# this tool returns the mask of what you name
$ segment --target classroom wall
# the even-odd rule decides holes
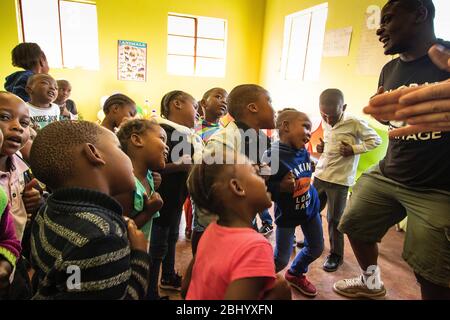
[[[152,105],[158,106],[163,94],[171,90],[178,89],[186,91],[198,98],[209,88],[217,86],[230,90],[237,84],[258,82],[260,78],[259,72],[261,63],[262,40],[264,19],[265,0],[192,0],[188,1],[170,0],[96,0],[97,5],[100,63],[100,71],[89,71],[78,69],[53,69],[49,72],[57,79],[65,78],[72,82],[73,90],[72,96],[85,120],[95,120],[100,106],[100,97],[117,92],[125,93],[142,105],[147,98]],[[167,16],[168,12],[223,18],[228,20],[228,40],[226,78],[217,78],[184,77],[168,75],[166,71],[167,33]],[[118,39],[146,42],[148,46],[148,67],[147,82],[117,81],[117,43]],[[10,51],[19,41],[17,27],[15,0],[0,0],[0,41],[1,45],[0,56],[0,76],[2,83],[4,77],[16,70],[11,65]]]
[[[318,109],[318,98],[322,90],[330,87],[339,88],[344,92],[349,111],[356,115],[363,116],[361,110],[367,103],[369,98],[377,91],[378,75],[370,76],[358,76],[357,71],[357,57],[359,53],[361,33],[365,19],[366,8],[370,5],[377,5],[381,7],[388,1],[384,0],[284,0],[266,0],[265,28],[263,42],[260,83],[270,91],[276,107],[280,108],[293,106],[298,107],[314,117],[319,116]],[[328,17],[326,25],[326,30],[342,28],[352,26],[353,30],[349,55],[345,57],[324,57],[322,60],[320,82],[306,82],[282,80],[281,67],[285,16],[314,6],[328,1]],[[374,121],[370,123],[376,125]],[[380,51],[382,47],[380,42]]]

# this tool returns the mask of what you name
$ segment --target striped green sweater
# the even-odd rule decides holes
[[[90,190],[75,188],[57,190],[48,199],[46,205],[38,212],[32,227],[31,245],[32,255],[32,264],[36,271],[34,283],[38,282],[37,291],[33,299],[141,299],[146,295],[149,267],[149,256],[146,252],[130,250],[129,242],[127,237],[126,224],[122,216],[122,208],[115,200],[105,194]]]

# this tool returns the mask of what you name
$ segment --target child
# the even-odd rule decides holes
[[[161,101],[161,118],[156,118],[167,135],[167,144],[169,148],[169,157],[165,169],[161,171],[162,181],[159,191],[164,204],[160,211],[160,217],[153,221],[150,248],[152,263],[150,273],[150,280],[149,299],[159,299],[158,288],[158,282],[161,264],[162,264],[162,272],[160,284],[160,288],[181,291],[181,276],[175,272],[175,250],[178,237],[183,204],[187,196],[187,189],[186,182],[192,163],[192,159],[195,153],[201,153],[202,141],[193,131],[196,115],[197,103],[191,95],[182,91],[173,91],[166,94]]]
[[[10,284],[10,276],[20,256],[21,247],[19,238],[17,240],[13,219],[10,213],[10,206],[8,203],[8,197],[4,190],[0,186],[0,300],[7,297]],[[3,135],[0,129],[0,147],[3,142]]]
[[[197,206],[207,212],[215,212],[218,216],[217,222],[212,222],[206,229],[199,244],[197,253],[190,265],[184,287],[187,292],[186,300],[246,300],[269,299],[290,299],[290,290],[285,283],[276,280],[272,247],[267,240],[253,229],[252,223],[257,213],[271,206],[271,200],[264,181],[246,158],[241,155],[237,155],[236,164],[209,164],[204,163],[194,166],[188,181],[189,192]]]
[[[269,190],[272,194],[272,198],[275,204],[275,221],[277,225],[276,234],[275,263],[277,273],[285,268],[289,261],[293,248],[293,243],[296,226],[300,225],[304,235],[304,246],[294,259],[291,266],[285,273],[286,280],[294,287],[307,296],[313,297],[317,295],[316,287],[304,276],[308,270],[308,266],[321,255],[324,246],[323,241],[322,224],[319,209],[320,205],[317,192],[311,184],[312,168],[310,158],[305,146],[311,136],[311,122],[305,114],[294,109],[284,109],[278,115],[276,126],[279,132],[279,141],[275,142],[267,152],[265,158],[272,168],[272,174],[268,181]]]
[[[50,75],[44,74],[34,74],[28,80],[26,90],[30,97],[30,101],[28,103],[31,120],[37,129],[42,129],[50,123],[57,121],[59,121],[60,113],[60,107],[54,103],[57,96],[57,90],[58,90],[56,82]]]
[[[380,145],[381,139],[374,130],[370,128],[366,122],[358,119],[344,112],[346,108],[343,93],[337,89],[327,89],[320,95],[320,110],[323,120],[324,138],[317,147],[317,152],[321,154],[315,172],[314,185],[318,192],[322,210],[328,202],[327,216],[330,245],[330,253],[322,268],[328,272],[335,272],[343,262],[344,250],[344,236],[337,228],[346,205],[348,189],[354,182],[360,154],[370,151]]]
[[[13,66],[25,69],[25,71],[18,71],[6,77],[6,81],[4,86],[6,90],[17,95],[27,103],[30,99],[29,95],[26,90],[27,82],[30,77],[35,74],[42,73],[47,74],[49,70],[48,62],[44,53],[37,43],[21,43],[12,50],[12,64]]]
[[[61,117],[62,116],[68,119],[77,119],[77,114],[78,114],[76,106],[73,100],[69,99],[71,93],[72,87],[68,80],[57,80],[58,91],[58,95],[55,102],[60,108]]]
[[[132,191],[135,185],[131,160],[121,151],[119,141],[114,134],[96,124],[84,121],[62,121],[50,124],[40,131],[33,143],[30,156],[30,164],[35,176],[53,190],[46,204],[38,213],[32,228],[32,261],[39,287],[34,299],[138,299],[144,297],[147,289],[148,265],[147,242],[143,233],[138,230],[134,222],[123,218],[121,205],[111,197]]]
[[[195,130],[202,139],[205,144],[211,136],[219,130],[223,128],[219,120],[227,113],[227,101],[228,94],[226,90],[221,88],[214,88],[207,91],[200,102],[200,106],[199,110],[203,110],[204,118],[200,118],[197,122]],[[193,222],[192,245],[192,253],[195,255],[198,243],[205,228],[198,222],[197,211],[198,211],[192,203]],[[187,221],[187,227],[192,225]],[[186,205],[185,207],[185,214],[186,212]]]
[[[104,127],[113,132],[116,132],[121,124],[126,120],[134,118],[136,116],[137,110],[135,102],[127,96],[122,94],[114,94],[107,99],[104,104],[103,109],[105,116],[101,124]]]
[[[126,121],[117,134],[123,150],[129,157],[132,161],[135,178],[135,188],[134,192],[115,198],[118,199],[127,215],[134,220],[138,228],[142,230],[149,242],[150,241],[153,218],[159,218],[159,211],[164,205],[159,193],[155,192],[155,188],[152,171],[157,170],[163,170],[165,167],[165,162],[168,155],[167,138],[165,131],[155,122],[149,120],[139,119]]]

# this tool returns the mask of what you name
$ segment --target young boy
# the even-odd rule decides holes
[[[44,53],[37,43],[21,43],[12,50],[12,65],[24,69],[24,71],[18,71],[6,77],[4,86],[6,90],[17,95],[27,103],[30,99],[29,95],[26,90],[27,82],[30,77],[35,74],[42,73],[47,74],[49,70],[48,62]]]
[[[59,121],[60,111],[59,106],[54,103],[58,93],[58,89],[56,81],[49,75],[45,74],[35,74],[28,79],[26,90],[30,97],[30,101],[28,103],[31,121],[38,129],[42,129],[50,123],[57,121]]]
[[[72,87],[69,81],[65,80],[57,80],[58,92],[58,96],[54,102],[60,107],[60,112],[62,116],[68,119],[76,119],[78,114],[76,106],[73,100],[69,99],[71,93]]]
[[[323,121],[324,138],[317,147],[317,152],[321,154],[315,173],[314,185],[320,196],[321,212],[328,202],[327,216],[330,245],[330,254],[323,265],[323,269],[328,272],[335,272],[343,262],[344,246],[344,236],[337,228],[346,205],[348,188],[354,184],[356,172],[360,155],[375,148],[381,144],[381,139],[374,130],[370,128],[366,122],[358,119],[349,114],[345,113],[344,94],[339,89],[327,89],[320,95],[320,110]]]
[[[119,141],[113,133],[93,123],[82,121],[77,122],[63,121],[50,124],[39,133],[33,143],[30,156],[31,167],[37,178],[54,191],[45,205],[38,213],[32,228],[32,261],[39,287],[34,299],[139,299],[145,296],[149,266],[149,257],[147,253],[147,242],[143,233],[139,231],[133,221],[123,219],[121,206],[112,197],[119,194],[132,191],[135,185],[133,176],[131,160],[121,151]]]
[[[268,181],[268,188],[272,195],[272,199],[275,203],[276,243],[274,255],[276,272],[283,270],[289,262],[293,248],[295,228],[300,225],[305,239],[304,246],[295,258],[285,276],[286,280],[294,287],[304,294],[313,297],[317,295],[317,289],[306,277],[309,265],[321,255],[324,246],[321,217],[319,209],[320,205],[317,192],[311,184],[312,166],[308,151],[305,148],[305,144],[309,142],[311,135],[311,122],[305,114],[294,109],[285,109],[279,112],[276,126],[278,130],[280,140],[274,143],[267,152],[263,160],[271,165],[272,173]]]

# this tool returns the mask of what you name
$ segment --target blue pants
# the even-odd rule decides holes
[[[292,274],[297,275],[305,274],[308,270],[308,266],[315,260],[321,256],[324,248],[324,243],[321,218],[320,214],[317,214],[309,220],[301,225],[304,236],[304,246],[300,252],[295,257],[289,270]],[[278,272],[285,268],[289,262],[290,257],[293,249],[293,244],[295,231],[295,227],[283,228],[277,226],[276,233],[276,245],[274,253],[276,272]]]
[[[179,235],[179,226],[181,218],[181,211],[175,220],[177,220],[172,222],[170,226],[161,226],[156,223],[153,223],[150,243],[150,253],[151,257],[150,276],[148,295],[150,299],[158,297],[158,282],[161,264],[162,266],[162,278],[169,279],[175,274],[175,254],[176,245]]]

